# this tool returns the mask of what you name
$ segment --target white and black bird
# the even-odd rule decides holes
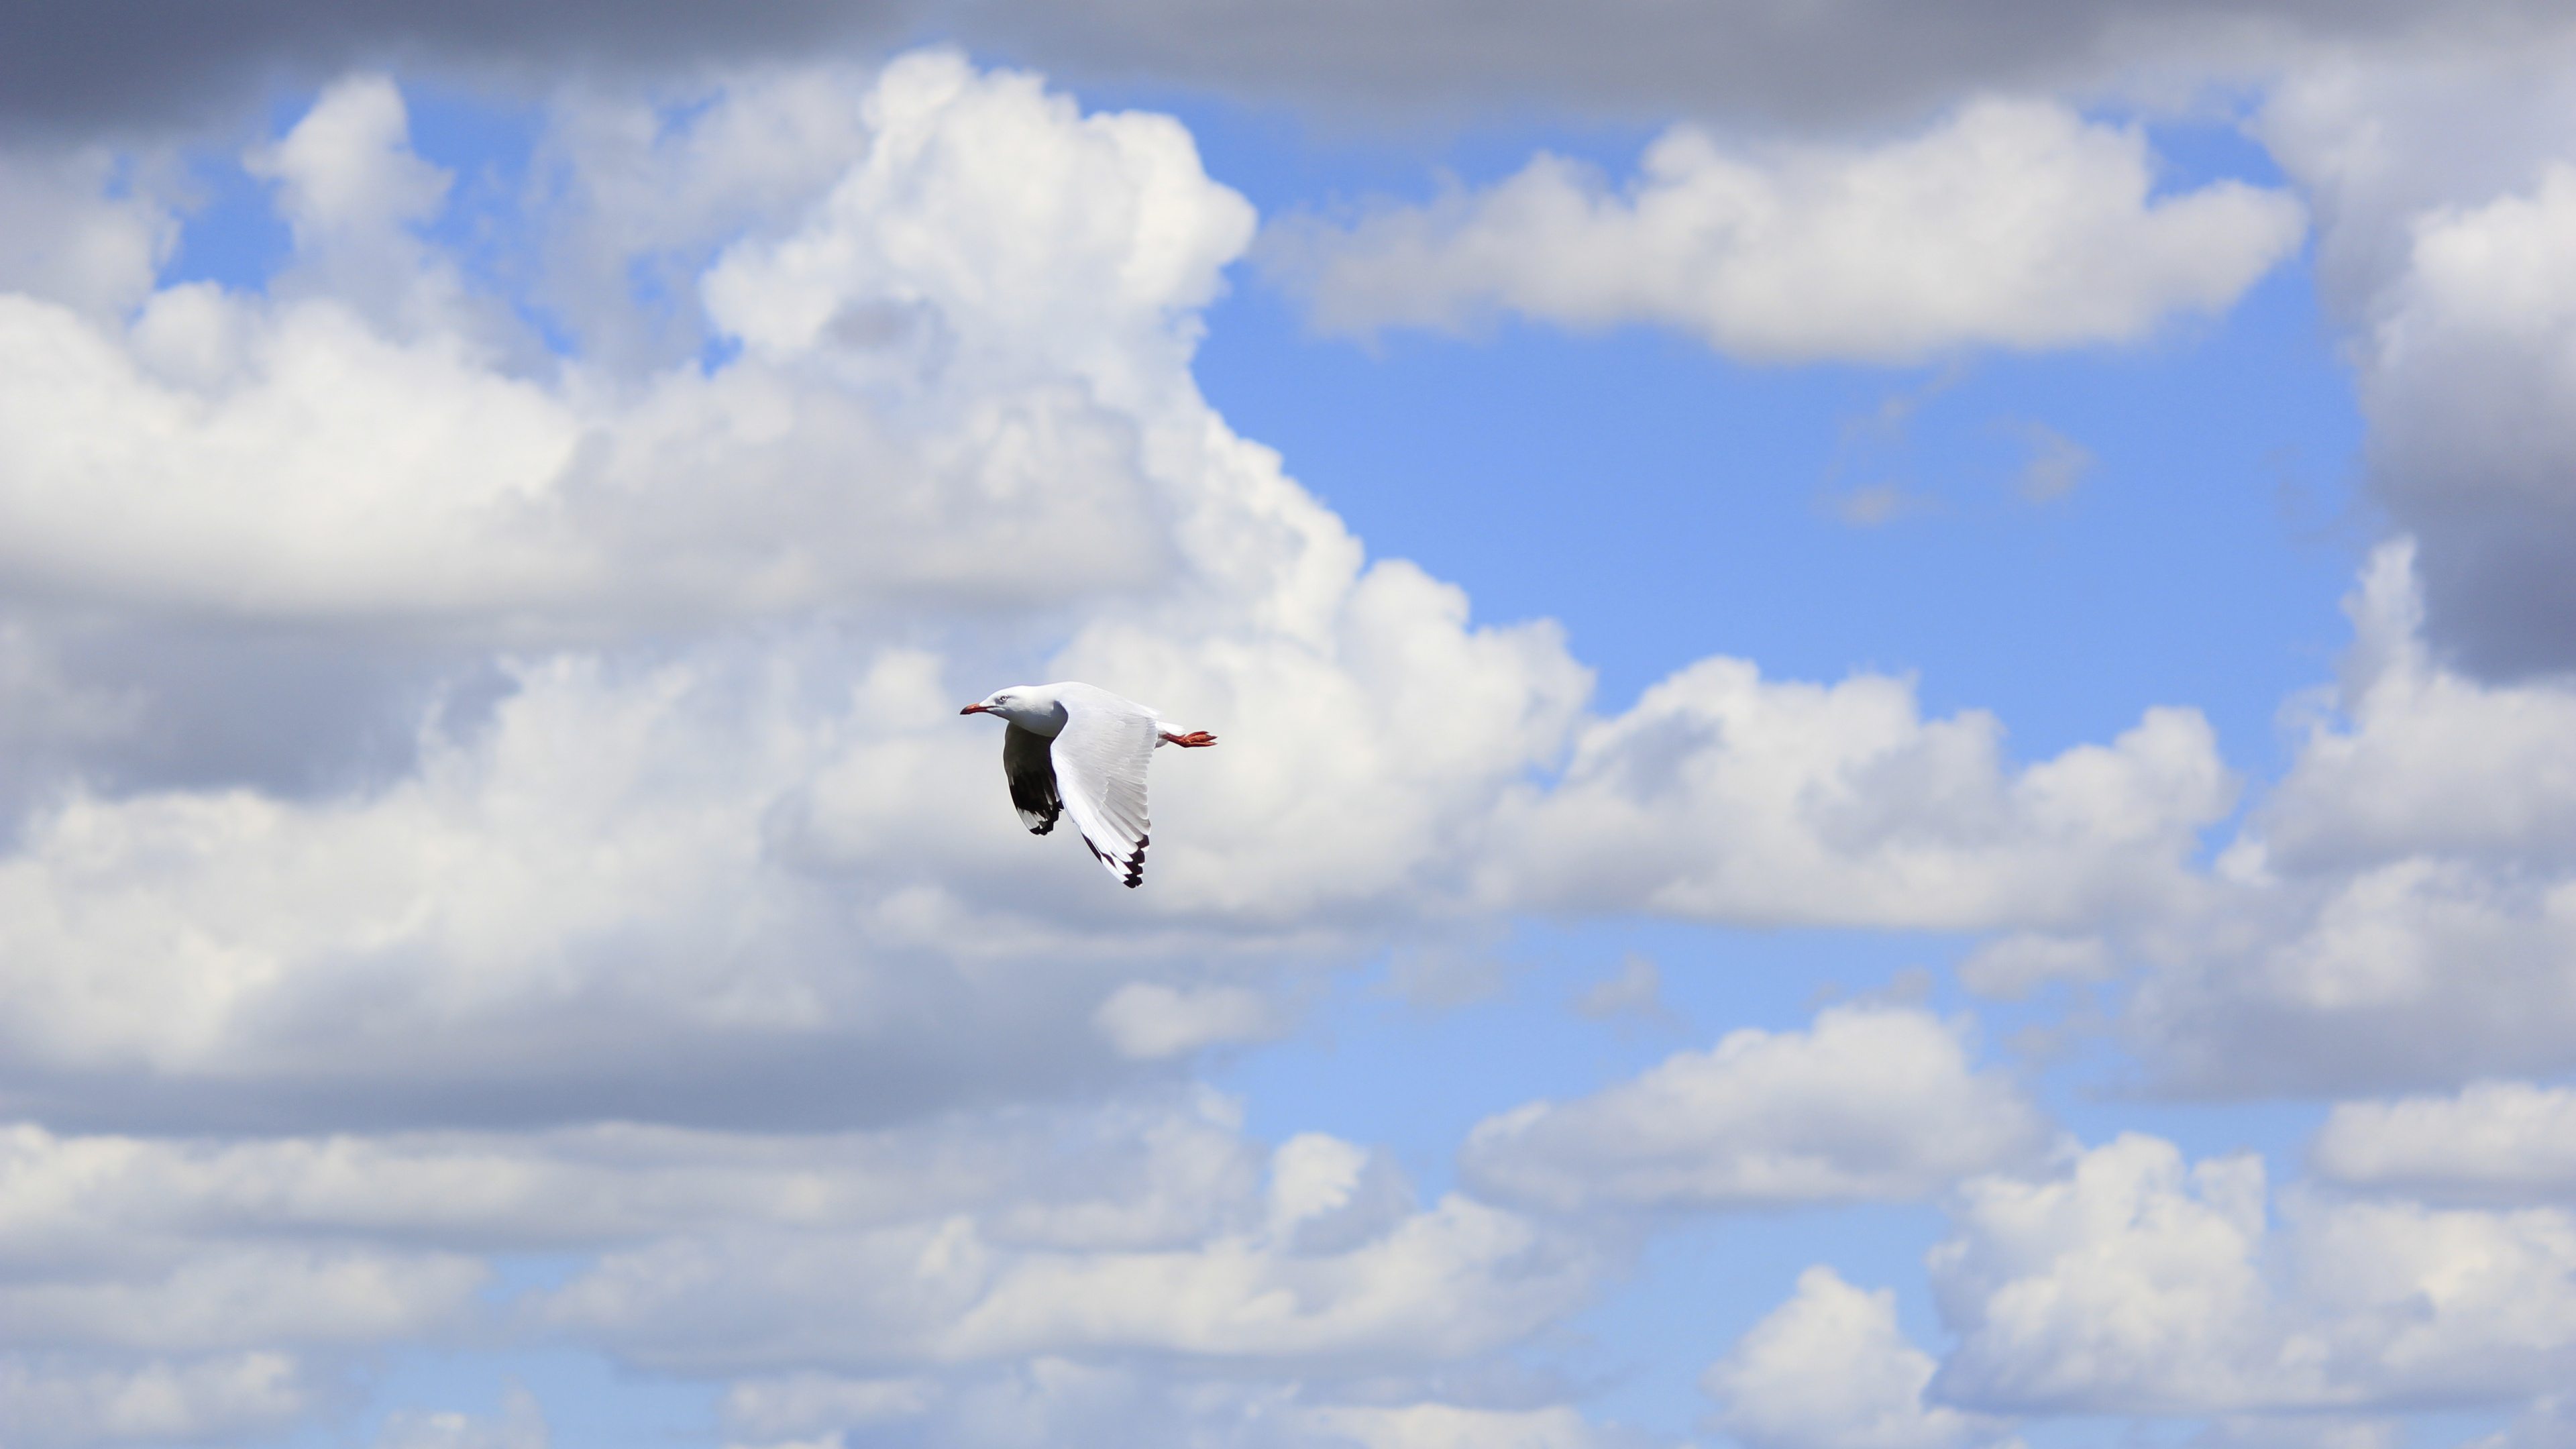
[[[1068,811],[1091,853],[1128,888],[1139,886],[1149,839],[1146,775],[1153,751],[1164,744],[1193,748],[1214,745],[1215,737],[1203,731],[1176,733],[1164,729],[1159,711],[1078,681],[1006,688],[962,709],[961,714],[989,713],[1007,721],[1002,758],[1013,805],[1032,834],[1045,835]]]

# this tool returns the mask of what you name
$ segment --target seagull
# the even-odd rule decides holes
[[[1152,751],[1166,743],[1187,748],[1213,746],[1217,739],[1203,730],[1177,734],[1163,729],[1159,711],[1086,683],[1062,682],[1006,688],[960,710],[961,715],[988,713],[1007,721],[1002,758],[1013,804],[1032,835],[1045,835],[1068,810],[1088,848],[1110,873],[1130,889],[1139,886],[1149,839],[1145,779]]]

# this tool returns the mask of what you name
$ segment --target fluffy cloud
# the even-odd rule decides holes
[[[2576,861],[2568,847],[2576,802],[2576,696],[2559,683],[2481,684],[2438,662],[2425,642],[2409,547],[2399,542],[2378,551],[2349,605],[2358,633],[2334,709],[2317,708],[2290,774],[2251,812],[2244,834],[2220,859],[2215,891],[2134,940],[2133,949],[2149,962],[2124,1025],[2166,1081],[2189,1092],[2379,1090],[2565,1066],[2576,1017]]]
[[[1795,1296],[1750,1329],[1730,1352],[1703,1375],[1700,1385],[1723,1404],[1716,1425],[1752,1449],[1939,1449],[1998,1437],[2002,1424],[1924,1401],[1924,1390],[1935,1374],[1935,1360],[1908,1342],[1896,1321],[1893,1292],[1853,1288],[1829,1268],[1817,1266],[1801,1274]]]
[[[2367,341],[2364,399],[2373,423],[2371,456],[2380,495],[2423,543],[2422,568],[2447,639],[2458,642],[2470,664],[2493,674],[2566,669],[2576,656],[2552,622],[2576,605],[2562,563],[2576,537],[2576,493],[2566,481],[2576,462],[2576,430],[2564,421],[2576,393],[2576,286],[2567,283],[2565,259],[2576,247],[2576,164],[2552,158],[2535,185],[2478,205],[2433,209],[2413,219],[2408,269],[2380,300],[2381,315]]]
[[[978,77],[953,56],[923,55],[898,65],[850,108],[860,123],[830,199],[801,230],[737,242],[703,282],[713,322],[744,340],[746,357],[712,374],[690,365],[627,384],[570,363],[550,382],[517,370],[449,263],[409,230],[437,207],[446,183],[409,152],[400,96],[381,78],[336,86],[264,159],[297,236],[297,258],[272,298],[186,285],[156,294],[127,328],[25,296],[0,298],[8,404],[0,413],[0,503],[10,576],[75,598],[297,618],[393,613],[493,622],[537,615],[588,634],[898,596],[1047,604],[1106,587],[1158,583],[1177,559],[1157,515],[1166,510],[1219,535],[1267,525],[1269,537],[1226,540],[1274,555],[1348,547],[1312,508],[1244,517],[1245,474],[1276,463],[1219,435],[1187,387],[1188,320],[1252,225],[1243,201],[1204,178],[1185,132],[1161,117],[1081,116],[1030,77]],[[754,145],[719,108],[702,124],[725,140]],[[963,239],[1000,237],[1025,245],[971,250]]]
[[[2300,68],[2273,90],[2258,125],[2266,144],[2318,203],[2321,259],[2329,296],[2352,331],[2360,400],[2370,424],[2367,453],[2371,490],[2399,528],[2418,539],[2432,639],[2474,674],[2492,680],[2567,669],[2576,659],[2561,623],[2572,605],[2562,561],[2576,538],[2576,504],[2566,482],[2576,450],[2568,403],[2576,381],[2576,298],[2562,260],[2576,243],[2576,163],[2565,141],[2576,110],[2562,46],[2537,49],[2526,64],[2465,64],[2462,57],[2345,57]]]
[[[1397,561],[1370,565],[1340,522],[1206,407],[1187,371],[1198,319],[1252,221],[1166,118],[1085,114],[1039,81],[925,52],[842,94],[802,77],[713,96],[651,145],[620,145],[629,116],[573,98],[546,155],[607,174],[566,190],[579,250],[607,275],[667,249],[702,255],[705,325],[739,344],[729,358],[524,361],[504,316],[416,231],[448,187],[408,149],[400,93],[377,78],[339,84],[257,162],[276,179],[298,252],[273,295],[174,286],[122,319],[11,294],[0,312],[0,570],[24,598],[0,680],[43,738],[13,796],[38,801],[0,867],[10,1065],[0,1089],[58,1122],[168,1128],[565,1120],[600,1113],[700,1122],[847,1124],[1113,1081],[1141,1062],[1283,1027],[1279,974],[1501,907],[1640,908],[1732,920],[1964,926],[2056,922],[2156,897],[2229,787],[2196,716],[2160,710],[2119,742],[2010,772],[1989,717],[1923,722],[1897,680],[1778,685],[1724,659],[1687,669],[1622,718],[1585,723],[1561,787],[1523,783],[1564,749],[1590,681],[1551,626],[1473,627],[1463,593]],[[1038,672],[1104,680],[1227,733],[1232,747],[1158,770],[1157,890],[1112,908],[1073,853],[1011,831],[984,733],[953,718],[956,700]],[[639,199],[664,179],[738,229],[688,232]],[[783,155],[731,189],[706,179],[784,134]],[[1413,748],[1405,723],[1437,715],[1441,749]],[[1610,869],[1654,840],[1661,870]],[[228,755],[224,719],[265,748]]]
[[[1547,155],[1489,189],[1371,215],[1346,232],[1306,223],[1273,236],[1270,265],[1312,294],[1315,322],[1329,330],[1368,331],[1391,325],[1461,326],[1496,308],[1580,328],[1647,322],[1693,331],[1724,353],[1760,359],[1903,361],[1977,344],[2029,349],[2138,338],[2175,310],[2220,310],[2292,249],[2305,231],[2302,208],[2286,194],[2223,181],[2184,195],[2149,200],[2153,172],[2143,134],[2088,122],[2053,104],[1979,101],[1923,136],[1865,151],[1794,150],[1761,161],[1730,154],[1697,129],[1670,130],[1644,153],[1639,180],[1617,195],[1577,164]]]
[[[1085,114],[1037,82],[933,52],[861,80],[833,70],[737,81],[670,111],[573,92],[549,125],[531,292],[502,298],[425,236],[450,183],[410,151],[399,89],[358,77],[256,156],[297,242],[273,289],[148,288],[168,221],[88,159],[0,175],[95,248],[86,273],[43,231],[0,263],[0,734],[10,828],[0,860],[0,1092],[21,1124],[0,1147],[0,1396],[31,1443],[262,1433],[317,1410],[333,1363],[422,1337],[548,1328],[640,1363],[739,1379],[727,1420],[747,1442],[804,1442],[932,1416],[958,1444],[1251,1438],[1568,1445],[1602,1437],[1550,1394],[1458,1395],[1436,1380],[1561,1320],[1616,1263],[1574,1223],[1460,1195],[1422,1204],[1388,1154],[1318,1134],[1263,1148],[1199,1108],[1132,1104],[1194,1048],[1283,1030],[1304,972],[1397,942],[1431,959],[1500,909],[1649,910],[1713,921],[2021,929],[1977,973],[2001,990],[2140,958],[2165,1063],[2300,970],[2302,932],[2387,869],[2490,893],[2545,966],[2555,918],[2492,867],[2561,850],[2555,789],[2370,790],[2459,746],[2552,777],[2555,695],[2464,686],[2424,659],[2368,671],[2351,727],[2325,727],[2215,887],[2185,866],[2232,791],[2198,716],[2157,710],[2119,741],[2016,767],[1985,715],[1924,721],[1901,680],[1782,684],[1728,659],[1686,668],[1618,719],[1583,718],[1588,677],[1548,626],[1474,627],[1459,589],[1382,561],[1196,395],[1189,351],[1252,219],[1168,120]],[[1588,1099],[1497,1119],[1468,1148],[1469,1176],[1517,1204],[1675,1208],[1922,1194],[2039,1146],[2029,1104],[1923,1013],[1831,1011],[1808,1032],[1736,1036]],[[2473,1259],[2554,1284],[2556,1215],[2448,1214],[2377,1200],[2302,1225],[2290,1258],[2388,1260],[2333,1301],[2369,1331],[2334,1343],[2325,1396],[2546,1382],[2563,1339],[2549,1292],[2515,1319]],[[1158,768],[1155,890],[1111,893],[1067,840],[1029,841],[1001,799],[991,733],[953,709],[997,683],[1099,677],[1227,734],[1229,748]],[[2092,1402],[2204,1403],[2179,1359],[2106,1381],[2015,1333],[2100,1306],[2086,1266],[2018,1232],[2002,1186],[1977,1197],[1943,1281],[1977,1312],[1959,1383]],[[1822,1284],[1770,1327],[1858,1344],[1900,1436],[1950,1432],[1874,1298]],[[2399,992],[2437,1073],[2499,1012],[2546,1055],[2545,970],[2444,1013]],[[2151,1182],[2129,1198],[2194,1230],[2173,1260],[2227,1287],[2253,1231],[2183,1188]],[[490,1254],[594,1255],[563,1288],[490,1304]],[[421,1442],[508,1442],[529,1424],[419,1415],[394,1429]],[[1736,1401],[1795,1387],[1788,1360],[1745,1348]],[[581,347],[557,356],[517,305],[568,316]],[[2076,126],[2063,139],[2134,166],[2133,137]],[[2453,1316],[2409,1338],[2397,1307],[2429,1292]],[[2339,1038],[2290,990],[2291,1043]],[[2256,1326],[2313,1321],[2257,1301]],[[618,295],[638,275],[680,300]]]
[[[1948,1402],[1994,1411],[2181,1414],[2402,1406],[2435,1393],[2458,1402],[2511,1403],[2555,1386],[2576,1364],[2576,1222],[2558,1210],[2438,1210],[2403,1201],[2342,1202],[2302,1193],[2282,1202],[2286,1227],[2274,1230],[2262,1162],[2248,1155],[2187,1165],[2169,1142],[2131,1134],[2084,1154],[2064,1177],[2044,1180],[1985,1178],[1962,1188],[1955,1234],[1930,1255],[1933,1284],[1959,1343],[1930,1390]]]
[[[275,1352],[244,1352],[180,1360],[154,1359],[126,1366],[76,1362],[65,1356],[0,1356],[0,1430],[11,1444],[33,1449],[96,1444],[189,1442],[273,1432],[314,1408],[319,1398],[294,1356]]]
[[[1973,1072],[1957,1029],[1917,1010],[1839,1006],[1821,1013],[1811,1031],[1774,1034],[1749,1028],[1730,1033],[1708,1052],[1683,1052],[1632,1080],[1568,1103],[1535,1102],[1477,1125],[1461,1153],[1463,1178],[1487,1196],[1569,1212],[1586,1208],[1701,1209],[1926,1197],[1966,1175],[2032,1159],[2046,1148],[2046,1124],[2016,1086],[2000,1072]]]
[[[583,201],[582,246],[679,244],[633,198],[665,174],[681,188],[807,118],[781,171],[821,192],[787,207],[780,179],[707,198],[745,229],[706,259],[706,316],[741,345],[723,364],[516,366],[452,266],[414,232],[447,185],[407,150],[401,96],[381,79],[340,84],[262,158],[296,227],[298,257],[273,297],[192,285],[156,293],[127,324],[26,295],[0,297],[12,385],[0,389],[0,568],[22,594],[61,601],[9,623],[1,684],[51,777],[10,780],[11,797],[43,801],[0,866],[19,1101],[52,1104],[79,1078],[95,1120],[135,1122],[143,1078],[176,1073],[210,1091],[160,1103],[195,1122],[506,1113],[547,1120],[604,1109],[712,1121],[742,1107],[882,1116],[1082,1079],[1281,1024],[1259,977],[1346,948],[1350,925],[1456,895],[1460,845],[1503,788],[1556,749],[1589,681],[1548,628],[1471,629],[1463,594],[1399,563],[1368,567],[1341,524],[1210,412],[1188,378],[1196,314],[1251,231],[1245,203],[1203,176],[1187,134],[1162,117],[1084,114],[1037,82],[930,52],[837,95],[797,79],[712,99],[683,125],[695,138],[621,152],[577,101],[558,157],[615,173]],[[1161,777],[1156,900],[1186,908],[1155,947],[1110,949],[1136,922],[1079,893],[1072,857],[1008,832],[987,734],[954,720],[954,706],[1053,654],[1047,674],[1104,678],[1255,745]],[[1378,744],[1436,700],[1460,721],[1435,757]],[[367,738],[408,741],[320,789],[295,766]],[[311,660],[289,690],[319,708],[274,731],[278,640]],[[243,762],[200,722],[233,716],[283,749]],[[211,638],[173,642],[168,609]]]
[[[1863,674],[1833,686],[1767,681],[1745,660],[1705,659],[1649,689],[1627,715],[1586,723],[1559,783],[1545,791],[1522,789],[1509,803],[1485,890],[1493,902],[1592,911],[1627,909],[1758,924],[1854,924],[1961,929],[2018,924],[2090,923],[2167,903],[2189,886],[2184,864],[2199,828],[2226,813],[2235,791],[2206,722],[2192,709],[2156,708],[2109,746],[2084,746],[2015,771],[2002,756],[2000,722],[1981,711],[1925,722],[1906,680]]]
[[[1286,1359],[1389,1372],[1478,1355],[1521,1339],[1588,1296],[1600,1266],[1571,1245],[1551,1244],[1535,1226],[1510,1214],[1453,1196],[1341,1251],[1304,1254],[1277,1236],[1227,1234],[1162,1249],[1079,1253],[1006,1243],[971,1216],[903,1224],[877,1232],[780,1234],[741,1228],[615,1254],[543,1303],[541,1319],[641,1363],[702,1374],[806,1361],[864,1369],[1011,1359],[1047,1352],[1177,1354],[1200,1360],[1273,1364]]]
[[[430,1133],[247,1140],[80,1137],[19,1125],[0,1164],[0,1370],[31,1386],[22,1411],[65,1443],[181,1432],[156,1425],[287,1419],[312,1405],[311,1378],[280,1345],[330,1352],[446,1334],[468,1342],[539,1325],[664,1368],[741,1378],[727,1398],[727,1420],[745,1437],[775,1441],[936,1414],[968,1443],[992,1442],[973,1427],[1006,1399],[1047,1422],[1081,1421],[1103,1394],[1137,1413],[1204,1425],[1234,1410],[1169,1392],[1145,1362],[1180,1354],[1246,1413],[1283,1408],[1270,1381],[1287,1366],[1311,1377],[1303,1408],[1329,1409],[1344,1377],[1386,1385],[1515,1343],[1586,1299],[1608,1266],[1595,1246],[1462,1197],[1423,1206],[1387,1156],[1317,1133],[1264,1150],[1237,1134],[1228,1104],[1205,1095],[1040,1113],[989,1114],[872,1132],[771,1136],[615,1125],[508,1134]],[[601,1254],[563,1288],[490,1299],[484,1257],[494,1251]],[[537,1430],[532,1407],[496,1423],[422,1414],[397,1427],[423,1442],[516,1443]],[[1420,1407],[1379,1429],[1413,1434],[1445,1409]],[[137,1354],[192,1355],[112,1369]]]
[[[44,298],[91,316],[115,316],[146,298],[179,233],[175,218],[150,195],[114,193],[120,158],[104,147],[63,153],[25,148],[0,150],[0,211],[11,223],[0,234],[0,291]]]
[[[2451,1200],[2550,1201],[2576,1196],[2576,1091],[2505,1080],[2470,1083],[2455,1094],[2337,1104],[2310,1147],[2311,1167],[2322,1176],[2347,1185]]]

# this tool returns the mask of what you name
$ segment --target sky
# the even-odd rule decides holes
[[[101,5],[0,11],[0,1445],[383,1449],[2568,1449],[2576,1444],[2576,55],[2576,22],[2538,0],[1529,5],[967,0],[521,6],[267,0],[202,13]],[[1124,891],[1074,841],[1019,828],[974,699],[1067,678],[1147,701],[1220,745],[1156,758],[1145,881]]]

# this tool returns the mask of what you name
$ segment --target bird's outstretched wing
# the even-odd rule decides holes
[[[1044,835],[1051,831],[1063,810],[1048,738],[1014,724],[1006,728],[1003,741],[1003,761],[1013,805],[1031,834]]]
[[[1148,837],[1146,774],[1156,743],[1157,717],[1150,711],[1100,689],[1062,696],[1069,720],[1052,742],[1053,774],[1062,800],[1095,857],[1128,888],[1140,885]]]

